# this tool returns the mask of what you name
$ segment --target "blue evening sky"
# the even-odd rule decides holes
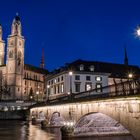
[[[25,44],[25,62],[32,65],[39,66],[42,49],[44,47],[45,57],[45,67],[50,70],[57,68],[65,63],[73,61],[77,59],[91,60],[111,62],[116,63],[123,63],[124,57],[124,46],[128,47],[127,48],[128,56],[129,60],[129,64],[132,64],[140,66],[140,39],[135,36],[134,33],[136,28],[140,23],[140,0],[5,0],[1,0],[0,5],[0,22],[3,27],[3,39],[6,41],[11,29],[11,24],[14,17],[17,12],[19,13],[22,23],[23,35],[26,41]]]

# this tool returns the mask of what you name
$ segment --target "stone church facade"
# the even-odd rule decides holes
[[[30,65],[24,63],[24,48],[25,40],[23,36],[22,35],[22,28],[20,19],[18,15],[17,14],[13,20],[11,28],[11,33],[8,37],[7,42],[7,49],[6,49],[5,44],[5,43],[2,39],[2,27],[0,24],[0,72],[1,78],[0,82],[1,86],[0,93],[1,91],[1,99],[6,99],[23,100],[21,99],[28,100],[38,100],[42,101],[45,96],[45,81],[45,76],[48,72],[48,71],[44,69],[44,61],[43,57],[41,63],[40,67],[37,67]],[[5,52],[5,48],[6,50],[6,64],[5,61]],[[3,91],[6,90],[6,92]]]

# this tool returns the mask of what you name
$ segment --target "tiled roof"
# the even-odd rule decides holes
[[[28,70],[36,72],[36,73],[47,74],[49,73],[48,70],[44,69],[34,66],[27,64],[24,65],[25,70]]]
[[[124,77],[128,76],[128,73],[132,73],[136,75],[139,75],[140,74],[140,70],[138,66],[128,65],[121,64],[109,63],[105,62],[93,61],[77,60],[71,63],[67,63],[64,67],[61,67],[61,68],[54,71],[51,73],[58,73],[62,71],[71,70],[76,71],[80,71],[80,65],[83,65],[84,67],[83,73],[84,72],[91,72],[90,67],[90,66],[94,66],[94,72],[104,73],[108,73],[112,74],[109,76],[114,77]]]

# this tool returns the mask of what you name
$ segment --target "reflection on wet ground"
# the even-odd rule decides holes
[[[56,128],[51,128],[44,130],[41,129],[39,125],[37,126],[30,124],[27,123],[22,121],[0,121],[0,140],[61,140],[61,138],[60,129]],[[132,136],[113,136],[111,137],[84,137],[69,139],[72,140],[105,140],[134,140]]]

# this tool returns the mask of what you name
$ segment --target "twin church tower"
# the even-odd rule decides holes
[[[41,66],[40,68],[25,64],[24,63],[24,46],[25,40],[23,36],[22,35],[22,28],[20,19],[18,15],[17,14],[13,20],[11,28],[11,33],[8,37],[7,43],[6,64],[4,63],[5,49],[5,44],[3,40],[2,39],[2,27],[0,24],[0,66],[1,76],[4,82],[2,83],[1,81],[1,85],[2,84],[6,83],[7,87],[8,87],[9,97],[3,96],[3,98],[18,99],[27,99],[31,98],[30,95],[33,98],[36,98],[36,92],[39,93],[40,100],[43,98],[44,88],[44,80],[43,78],[46,73],[47,75],[47,70],[44,70],[44,60],[42,57],[41,62]]]

